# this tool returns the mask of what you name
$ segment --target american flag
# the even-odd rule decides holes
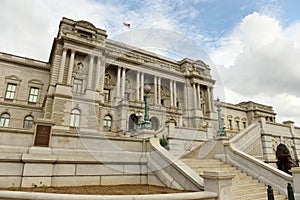
[[[130,24],[128,23],[123,22],[123,25],[129,28],[130,28]]]

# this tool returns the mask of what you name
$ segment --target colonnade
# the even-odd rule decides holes
[[[121,67],[119,66],[117,70],[116,92],[116,96],[120,98],[124,98],[125,96],[125,87],[126,73],[126,69],[125,67]],[[143,101],[144,94],[145,74],[145,73],[140,71],[136,71],[136,101]],[[161,82],[162,78],[158,76],[154,75],[153,76],[153,82],[154,88],[152,88],[152,90],[154,94],[154,104],[156,105],[160,105],[161,103]],[[173,80],[169,80],[170,86],[170,106],[173,107],[177,107],[177,82]]]
[[[206,93],[207,91],[207,99],[204,99],[201,96],[201,85],[200,83],[194,83],[192,84],[193,90],[193,98],[194,106],[193,104],[194,109],[203,109],[201,105],[204,104],[206,105],[204,106],[208,106],[207,109],[207,111],[212,111],[213,104],[212,89],[214,88],[207,86]],[[202,101],[206,100],[209,102],[204,102]],[[206,92],[204,91],[202,91],[202,92]],[[205,98],[205,96],[203,97]]]
[[[87,89],[90,90],[100,89],[101,92],[102,90],[100,86],[99,88],[100,81],[104,82],[104,74],[105,68],[101,61],[101,55],[89,55],[88,73],[87,78]],[[60,66],[60,70],[58,80],[59,83],[63,83],[64,71],[65,71],[66,63],[67,52],[68,50],[67,48],[63,48],[62,56]],[[67,77],[67,84],[70,85],[72,84],[72,76],[73,72],[74,62],[76,51],[72,49],[71,50],[70,61],[69,63]],[[93,85],[93,82],[94,78],[93,75],[94,71],[95,73],[95,80]],[[94,63],[95,61],[96,59],[96,64]]]
[[[103,91],[103,87],[99,87],[99,85],[103,86],[104,82],[104,73],[105,69],[104,64],[101,64],[101,55],[89,55],[88,69],[87,82],[87,88],[85,89],[92,90],[99,89],[100,92]],[[125,98],[125,93],[126,67],[117,66],[116,96],[118,98]],[[136,101],[143,101],[144,91],[145,77],[145,73],[140,71],[136,71]],[[152,88],[154,95],[154,105],[161,105],[161,101],[162,97],[161,91],[162,77],[154,75],[150,75],[153,76],[153,82],[154,88]],[[201,83],[192,83],[193,93],[193,104],[194,109],[201,109],[201,104],[203,104],[201,94]],[[177,107],[177,81],[169,79],[170,103],[170,107]],[[63,80],[65,68],[67,53],[68,49],[63,47],[62,57],[60,67],[60,71],[58,79],[58,83],[63,83]],[[70,59],[67,76],[67,84],[70,85],[72,84],[72,78],[74,62],[76,51],[71,49]],[[207,99],[208,103],[204,104],[209,107],[207,107],[207,111],[212,111],[212,87],[207,87]],[[184,95],[188,98],[186,94],[186,89],[184,86]],[[94,84],[93,84],[94,77],[95,79]],[[93,73],[96,75],[93,77]]]

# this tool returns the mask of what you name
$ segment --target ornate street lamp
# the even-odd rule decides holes
[[[147,83],[144,87],[144,91],[145,95],[144,96],[145,108],[145,112],[143,125],[143,129],[152,129],[152,124],[150,120],[149,113],[149,94],[151,90],[151,86],[148,84]]]
[[[225,129],[221,115],[221,103],[219,99],[218,97],[215,105],[217,106],[218,120],[218,127],[217,136],[226,136],[226,133],[224,129]]]

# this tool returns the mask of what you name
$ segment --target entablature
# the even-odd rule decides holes
[[[24,65],[29,67],[41,69],[49,71],[50,69],[50,64],[45,62],[39,61],[32,59],[18,56],[1,52],[0,53],[0,61],[2,61],[14,64]]]

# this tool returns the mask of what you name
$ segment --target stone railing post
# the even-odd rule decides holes
[[[217,200],[226,200],[233,199],[232,188],[232,179],[233,179],[235,175],[233,174],[229,174],[225,172],[219,171],[204,171],[204,173],[202,176],[204,179],[204,190],[207,191],[214,192],[218,194],[218,196]]]
[[[293,185],[294,195],[295,199],[300,199],[300,167],[296,167],[298,168],[292,168],[291,170],[293,177]]]

